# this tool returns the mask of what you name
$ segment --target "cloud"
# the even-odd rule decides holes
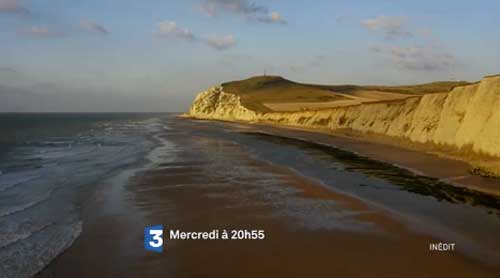
[[[272,12],[268,15],[262,15],[256,18],[257,21],[267,23],[272,23],[287,24],[287,20],[281,16],[278,12]]]
[[[209,46],[215,49],[220,50],[224,50],[232,47],[236,45],[236,40],[232,35],[222,36],[218,36],[212,35],[214,36],[209,36],[205,37],[204,42]]]
[[[416,29],[414,33],[410,33],[404,29],[404,23],[407,18],[399,17],[378,17],[377,19],[364,21],[365,26],[370,29],[377,30],[383,30],[386,34],[386,38],[394,38],[402,36],[408,36],[404,33],[412,34],[411,35],[415,34],[414,42],[411,44],[402,44],[402,42],[379,46],[373,46],[369,48],[373,53],[386,59],[388,63],[400,69],[408,71],[425,71],[432,72],[453,70],[455,66],[459,65],[457,58],[451,53],[447,49],[437,36],[434,35],[432,29],[428,28],[422,28]]]
[[[245,0],[204,0],[200,6],[200,10],[205,14],[209,16],[214,17],[222,13],[231,13],[243,17],[248,20],[253,21],[267,23],[271,23],[286,24],[287,21],[282,15],[275,11],[269,13],[269,9],[265,6],[261,5]]]
[[[236,40],[233,35],[220,36],[214,35],[199,37],[187,28],[180,27],[173,21],[163,21],[158,23],[155,31],[153,32],[157,35],[161,37],[171,37],[183,40],[190,42],[196,42],[203,43],[208,46],[217,50],[224,50],[232,47],[236,45]]]
[[[0,67],[0,73],[15,73],[18,72],[14,69],[10,67]]]
[[[106,28],[99,24],[95,22],[87,20],[82,20],[80,23],[81,28],[89,32],[97,33],[103,35],[108,35],[109,33],[109,32]]]
[[[396,39],[400,38],[411,37],[413,34],[405,29],[405,26],[407,19],[406,17],[396,16],[378,16],[378,17],[371,19],[362,20],[361,23],[364,27],[374,31],[382,31],[386,39]]]
[[[164,21],[157,24],[157,28],[155,32],[158,36],[166,37],[167,36],[174,36],[174,37],[188,41],[194,41],[196,38],[192,32],[189,29],[180,27],[173,21]]]
[[[406,47],[396,46],[375,46],[371,48],[372,51],[387,58],[394,65],[402,69],[410,71],[442,71],[451,70],[457,63],[456,58],[450,53],[441,47],[433,45],[425,45],[423,46],[414,45]]]
[[[246,16],[251,15],[260,14],[264,14],[268,12],[268,10],[266,7],[249,2],[245,0],[206,0],[201,4],[201,8],[203,12],[210,16],[215,16],[221,12],[227,12],[234,13]]]
[[[61,32],[51,30],[47,27],[45,26],[32,26],[32,27],[20,31],[20,33],[31,36],[40,37],[55,37],[64,36],[65,34]]]
[[[22,14],[26,15],[30,13],[29,9],[21,5],[19,0],[0,0],[0,13],[15,14]]]

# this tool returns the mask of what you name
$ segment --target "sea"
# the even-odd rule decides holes
[[[0,114],[0,277],[28,277],[38,272],[59,254],[69,247],[81,233],[82,229],[81,207],[102,180],[130,168],[139,167],[147,162],[145,157],[156,145],[153,135],[164,130],[162,120],[167,116],[164,114]]]

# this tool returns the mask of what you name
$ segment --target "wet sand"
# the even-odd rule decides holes
[[[137,173],[127,186],[119,182],[103,187],[85,204],[83,233],[74,245],[49,265],[39,277],[333,277],[498,277],[500,269],[469,258],[458,252],[429,252],[429,243],[438,241],[410,230],[386,211],[344,194],[333,191],[288,169],[253,159],[247,156],[241,148],[228,142],[201,137],[187,138],[181,134],[169,138],[190,147],[177,149],[168,155],[183,159],[171,159],[146,172]],[[167,234],[169,229],[178,229],[182,231],[210,231],[214,229],[265,229],[266,238],[262,240],[165,240],[165,251],[161,254],[146,252],[143,248],[143,230],[145,226],[163,224]],[[344,213],[332,222],[341,224],[332,228],[324,223],[337,213]],[[312,221],[313,216],[319,216],[320,221]],[[294,208],[295,203],[304,204]]]
[[[183,215],[176,220],[164,219],[167,227],[190,231],[206,231],[215,228],[262,229],[266,231],[266,239],[259,241],[178,241],[167,243],[166,260],[175,262],[172,277],[362,277],[366,276],[379,277],[445,277],[451,275],[455,277],[494,277],[495,269],[481,266],[456,253],[431,253],[428,249],[428,243],[436,241],[428,237],[415,235],[405,229],[402,225],[381,212],[351,198],[333,193],[315,184],[296,176],[291,180],[284,180],[283,185],[300,189],[299,194],[303,197],[341,202],[343,206],[358,212],[370,211],[358,217],[359,220],[372,223],[390,235],[367,234],[323,229],[310,229],[298,226],[294,219],[274,216],[270,204],[258,205],[260,200],[243,200],[220,197],[205,198],[214,190],[198,187],[194,187],[165,191],[165,195],[158,195],[174,202]],[[248,188],[217,190],[220,196],[227,194],[234,196]],[[161,273],[165,266],[158,264],[156,273]],[[235,203],[242,203],[246,205],[235,207]],[[194,171],[188,175],[195,175]]]
[[[500,196],[500,179],[488,178],[470,174],[471,165],[463,160],[456,159],[450,156],[441,155],[433,152],[420,146],[397,146],[401,143],[397,141],[392,141],[387,137],[368,136],[360,134],[338,133],[331,133],[331,131],[311,130],[300,128],[266,124],[227,123],[227,124],[236,125],[244,129],[249,127],[253,130],[256,128],[266,133],[293,138],[303,138],[308,141],[312,141],[334,146],[338,148],[357,153],[375,160],[382,161],[408,169],[416,173],[431,177],[437,178],[456,186],[463,187],[498,196]]]

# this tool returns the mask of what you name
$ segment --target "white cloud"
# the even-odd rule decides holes
[[[208,46],[217,50],[224,50],[232,47],[236,45],[236,40],[233,35],[220,36],[214,35],[202,37],[199,37],[187,28],[180,27],[173,21],[164,21],[157,24],[157,27],[154,33],[161,37],[173,37],[179,39],[185,40],[191,42],[196,42],[203,43]]]
[[[109,32],[106,28],[99,24],[95,22],[87,20],[83,20],[80,22],[80,26],[85,30],[91,32],[100,34],[105,35],[109,34]]]
[[[157,24],[157,28],[155,32],[157,35],[162,36],[174,36],[181,39],[189,41],[193,41],[196,39],[194,35],[189,29],[180,27],[173,21],[164,21]]]
[[[271,23],[286,24],[287,22],[283,16],[277,12],[269,12],[269,9],[265,6],[261,5],[245,0],[204,0],[200,6],[200,10],[205,14],[209,16],[214,17],[220,14],[224,13],[228,13],[235,14],[244,18],[248,20],[253,21],[267,23]]]
[[[361,23],[363,26],[371,30],[378,31],[382,31],[386,39],[394,39],[407,37],[411,37],[412,33],[405,29],[405,26],[407,19],[406,17],[396,16],[378,16],[378,17],[371,19],[362,20]]]
[[[204,42],[209,46],[215,49],[220,50],[224,50],[232,47],[236,45],[236,40],[232,35],[222,36],[218,36],[212,35],[214,36],[209,36],[205,37]]]
[[[20,4],[20,1],[16,0],[0,0],[0,13],[4,13],[21,14],[30,14],[30,11],[25,7]]]

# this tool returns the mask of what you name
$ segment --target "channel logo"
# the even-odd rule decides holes
[[[144,246],[146,250],[160,253],[163,252],[163,226],[161,225],[157,225],[153,226],[145,227],[144,232]]]

